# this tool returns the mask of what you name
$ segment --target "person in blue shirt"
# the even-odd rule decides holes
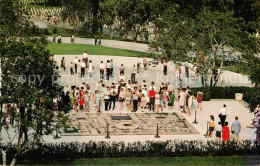
[[[238,118],[236,115],[235,120],[235,122],[234,120],[231,127],[231,131],[234,131],[235,137],[237,141],[239,138],[239,134],[241,130],[241,125],[239,121],[238,122]]]

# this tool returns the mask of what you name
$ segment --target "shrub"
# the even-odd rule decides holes
[[[228,144],[221,143],[214,141],[185,141],[173,140],[175,141],[155,142],[151,141],[143,142],[126,143],[122,142],[97,142],[79,143],[75,142],[67,143],[50,143],[36,144],[29,144],[26,149],[31,149],[26,153],[20,157],[20,161],[28,160],[32,162],[38,161],[51,160],[68,160],[90,158],[96,158],[139,157],[164,157],[187,156],[222,156],[245,155],[260,155],[260,147],[259,143],[248,140],[236,142],[228,142]],[[10,161],[16,150],[15,147],[11,147],[7,153],[8,160]]]
[[[257,99],[260,95],[260,91],[258,88],[244,87],[203,87],[202,90],[203,94],[204,93],[203,97],[203,101],[208,101],[211,99],[234,99],[235,97],[235,93],[243,93],[243,100],[249,103],[249,107],[252,112],[258,103]],[[199,88],[192,88],[191,90],[193,94],[197,94]]]

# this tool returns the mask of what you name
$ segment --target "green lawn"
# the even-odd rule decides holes
[[[49,49],[51,54],[60,55],[81,55],[86,49],[88,53],[88,54],[95,55],[105,55],[122,56],[126,56],[135,57],[139,56],[141,57],[147,55],[148,57],[148,53],[120,49],[105,47],[104,46],[80,44],[64,44],[54,43],[50,43],[47,47],[47,49]]]
[[[49,165],[136,165],[134,166],[143,165],[156,165],[161,166],[182,165],[246,165],[247,163],[247,157],[243,156],[230,156],[226,157],[183,157],[161,158],[111,158],[89,159],[79,159],[72,161],[49,161],[37,163],[23,163],[26,164]]]

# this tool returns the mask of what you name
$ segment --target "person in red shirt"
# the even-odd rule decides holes
[[[223,127],[222,130],[222,134],[223,142],[226,144],[229,139],[229,131],[228,122],[225,122]]]
[[[154,113],[155,109],[154,111],[155,102],[155,98],[156,90],[155,92],[153,87],[149,92],[150,104],[150,112],[152,109]]]
[[[85,111],[84,110],[84,97],[81,97],[79,101],[80,109],[81,112]]]

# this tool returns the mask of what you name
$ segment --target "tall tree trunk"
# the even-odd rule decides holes
[[[2,148],[1,153],[2,153],[2,157],[3,163],[2,161],[3,166],[6,166],[6,150],[5,152]]]
[[[16,154],[12,161],[10,165],[10,166],[14,166],[16,162]]]
[[[137,41],[137,36],[138,36],[135,30],[133,30],[132,33],[132,41],[135,42]]]
[[[112,27],[110,27],[110,38],[112,41],[113,37],[113,32],[114,32]]]

